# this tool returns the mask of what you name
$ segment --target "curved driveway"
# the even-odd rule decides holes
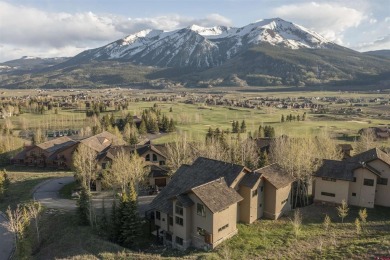
[[[70,183],[74,181],[74,177],[64,177],[62,178],[51,179],[43,182],[37,186],[33,192],[33,198],[37,201],[48,208],[60,209],[65,210],[76,210],[76,200],[63,199],[59,197],[59,190],[65,185]],[[140,216],[144,216],[145,211],[148,210],[148,206],[155,196],[140,196],[138,199],[138,207]],[[92,198],[94,209],[102,209],[102,198]],[[111,208],[112,198],[105,198],[105,202],[108,204],[105,204],[106,210]]]
[[[14,234],[8,230],[6,226],[6,222],[8,221],[2,213],[0,211],[0,260],[5,260],[9,259],[14,248]]]
[[[49,208],[68,210],[72,210],[76,209],[76,200],[61,199],[59,196],[59,190],[67,184],[74,182],[74,177],[63,177],[61,178],[51,179],[43,182],[37,186],[33,192],[33,198],[38,201],[43,205]]]

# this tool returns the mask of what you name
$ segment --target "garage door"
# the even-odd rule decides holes
[[[165,187],[166,185],[166,178],[156,178],[155,181],[155,185],[159,187]]]

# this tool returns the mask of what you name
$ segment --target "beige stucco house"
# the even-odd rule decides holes
[[[338,204],[344,199],[348,204],[368,208],[372,208],[376,205],[390,207],[390,183],[388,183],[390,176],[390,156],[379,149],[375,148],[356,155],[343,161],[328,160],[324,160],[323,164],[315,174],[314,180],[315,190],[314,202],[322,202]]]
[[[176,172],[169,183],[156,197],[150,204],[150,208],[156,229],[154,233],[164,244],[180,249],[185,249],[191,246],[196,248],[213,249],[223,241],[237,234],[236,222],[251,223],[266,215],[273,219],[277,218],[284,212],[290,209],[290,198],[292,178],[288,176],[275,164],[259,169],[254,172],[243,166],[200,157],[191,165],[182,165]],[[275,198],[266,198],[271,195]],[[271,202],[275,205],[266,205]]]

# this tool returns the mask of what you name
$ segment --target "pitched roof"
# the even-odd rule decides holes
[[[257,182],[261,177],[261,174],[257,172],[252,172],[247,174],[246,174],[241,181],[240,184],[241,185],[248,187],[252,189]]]
[[[167,177],[168,175],[168,170],[165,169],[161,167],[155,165],[151,165],[150,168],[149,178],[150,177],[154,178],[159,177]]]
[[[269,182],[277,189],[282,188],[295,181],[295,179],[289,174],[280,166],[278,164],[274,163],[274,164],[269,165],[259,169],[255,170],[256,173],[260,173],[262,177],[263,177]]]
[[[84,139],[79,142],[82,143],[86,145],[92,149],[98,152],[102,151],[113,143],[113,141],[117,142],[124,143],[124,142],[114,135],[106,131],[105,131],[101,133]]]
[[[62,137],[56,138],[52,140],[36,145],[38,147],[44,150],[49,153],[51,153],[65,146],[68,146],[74,144],[76,141],[66,136],[64,136]]]
[[[194,203],[192,200],[188,195],[189,194],[179,194],[181,195],[177,195],[175,198],[181,203],[184,208],[190,207],[195,204]]]
[[[159,210],[166,213],[172,213],[172,203],[169,199],[186,192],[196,187],[214,180],[224,177],[225,181],[229,187],[238,176],[246,168],[243,166],[237,165],[220,161],[199,157],[195,161],[192,165],[183,165],[176,171],[171,180],[167,185],[153,200],[150,204],[150,208]]]
[[[322,164],[315,174],[316,177],[321,177],[330,178],[349,181],[353,181],[353,171],[363,166],[360,163],[356,162],[352,162],[348,160],[344,161],[330,160],[323,160]]]
[[[208,208],[214,213],[218,212],[228,207],[233,204],[244,199],[232,188],[227,186],[226,182],[223,177],[219,179],[215,180],[199,186],[191,189],[191,190],[206,206]]]
[[[355,162],[363,162],[367,163],[369,162],[377,159],[381,160],[389,165],[390,165],[390,156],[384,152],[377,148],[373,148],[373,149],[368,150],[359,154],[355,155],[348,159],[349,160]]]

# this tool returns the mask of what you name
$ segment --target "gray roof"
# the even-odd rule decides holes
[[[172,213],[172,203],[169,199],[177,196],[203,184],[213,181],[222,177],[224,177],[227,185],[230,186],[240,173],[246,169],[244,166],[237,165],[220,161],[200,157],[191,165],[183,165],[176,171],[171,180],[167,185],[153,200],[150,205],[150,209],[156,209],[166,213]]]
[[[324,160],[322,165],[315,174],[316,177],[325,177],[337,179],[342,180],[353,181],[353,173],[356,169],[361,168],[365,168],[369,170],[380,177],[381,173],[367,163],[377,159],[381,160],[389,165],[390,165],[390,156],[385,153],[377,148],[374,148],[369,150],[362,153],[358,154],[343,161],[328,160]]]
[[[225,182],[224,178],[221,178],[210,182],[191,189],[191,190],[206,206],[208,208],[214,213],[218,212],[244,199],[232,188],[227,186],[226,182]]]
[[[246,174],[241,181],[240,184],[241,185],[248,187],[252,189],[257,182],[261,177],[261,174],[256,172],[252,172],[247,174]]]
[[[179,194],[181,195],[177,195],[175,198],[181,203],[184,208],[190,207],[195,204],[194,203],[192,200],[188,195],[189,194]]]
[[[295,179],[289,174],[280,166],[278,164],[274,163],[274,164],[269,165],[259,169],[255,170],[256,173],[260,173],[262,177],[263,177],[269,182],[277,189],[282,188],[295,181]]]
[[[323,164],[320,167],[315,174],[316,177],[320,177],[331,178],[340,180],[353,181],[353,172],[354,170],[362,167],[362,165],[361,164],[356,162],[352,162],[348,160],[344,161],[330,160],[323,160]]]
[[[374,160],[379,159],[388,164],[389,166],[390,164],[390,156],[384,152],[377,148],[374,148],[369,150],[353,156],[354,157],[349,158],[348,160],[356,162],[363,162],[367,163]]]

